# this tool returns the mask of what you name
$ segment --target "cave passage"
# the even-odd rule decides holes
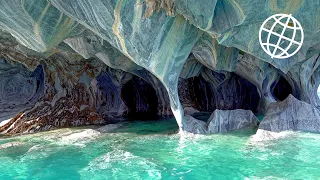
[[[273,88],[272,93],[274,97],[277,101],[281,101],[285,100],[288,96],[290,94],[292,94],[292,88],[291,86],[285,78],[281,77],[280,78],[276,83]]]
[[[196,109],[203,111],[211,112],[215,110],[216,108],[215,95],[216,95],[214,87],[209,82],[205,81],[203,77],[201,76],[197,76],[199,77],[193,77],[188,79],[188,87],[190,90],[191,94],[191,98],[194,103]]]
[[[142,79],[138,77],[132,77],[134,78],[125,83],[121,91],[121,97],[125,104],[128,108],[127,114],[126,115],[128,119],[135,120],[148,120],[157,119],[158,117],[158,99],[156,93],[156,92],[152,86]]]
[[[248,81],[233,73],[230,77],[221,83],[218,87],[214,87],[214,85],[206,80],[200,76],[187,79],[190,91],[192,101],[194,102],[195,108],[201,111],[210,112],[214,111],[216,109],[227,110],[240,109],[251,110],[252,112],[256,112],[260,98],[257,87]]]

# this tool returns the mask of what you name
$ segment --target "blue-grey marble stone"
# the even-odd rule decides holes
[[[253,127],[257,127],[259,121],[258,120],[256,116],[249,110],[235,109],[237,110],[222,110],[216,109],[211,115],[208,120],[209,121],[202,121],[195,118],[189,115],[186,115],[186,120],[187,124],[185,130],[192,133],[198,134],[221,133],[228,132],[245,128]]]
[[[27,68],[20,64],[10,64],[4,59],[0,59],[0,122],[11,118],[17,114],[33,107],[35,104],[44,93],[44,78],[45,74],[42,66],[40,65],[33,71],[28,70]]]
[[[264,131],[278,132],[290,130],[297,131],[320,132],[320,111],[314,106],[302,101],[300,101],[290,94],[284,101],[272,103],[269,106],[266,112],[266,114],[259,126],[259,129],[266,130]]]
[[[316,92],[320,82],[319,74],[320,32],[320,2],[316,0],[298,0],[294,1],[272,0],[262,2],[254,0],[200,0],[196,1],[186,0],[15,0],[10,1],[0,0],[0,55],[2,59],[0,65],[0,120],[12,119],[6,126],[0,126],[0,131],[5,133],[32,132],[53,128],[91,124],[107,123],[109,119],[119,119],[129,111],[146,112],[149,105],[158,116],[174,115],[181,130],[195,132],[196,127],[202,127],[203,123],[195,118],[183,113],[187,112],[208,111],[212,112],[216,109],[230,110],[239,109],[249,109],[258,114],[265,114],[270,104],[286,98],[290,93],[299,100],[320,108],[320,101]],[[259,28],[265,19],[276,13],[292,14],[302,25],[305,36],[303,45],[296,55],[286,59],[277,59],[269,57],[260,46],[258,38]],[[134,92],[132,97],[142,96],[135,100],[129,100],[122,92]],[[207,132],[208,128],[201,128],[197,133]],[[148,99],[152,99],[157,103],[151,104]],[[136,88],[135,84],[145,88]]]
[[[238,109],[234,110],[220,110],[216,109],[210,117],[209,120],[211,120],[208,125],[208,133],[212,133],[227,132],[241,129],[251,127],[257,127],[258,123],[258,119],[257,118],[251,111],[247,110]]]

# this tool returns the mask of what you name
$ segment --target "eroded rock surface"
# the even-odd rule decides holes
[[[257,126],[259,121],[258,120],[256,116],[249,110],[244,110],[240,109],[234,110],[220,110],[216,109],[211,115],[208,120],[207,122],[202,121],[195,118],[189,115],[186,116],[187,120],[187,126],[186,131],[198,134],[217,133],[229,132],[232,131],[250,127],[255,127]]]
[[[250,111],[248,110],[244,110],[238,109],[236,110],[224,110],[226,111],[220,110],[215,110],[213,113],[209,118],[210,122],[208,125],[208,132],[211,133],[227,132],[244,128],[249,127],[254,127],[258,125],[258,120],[256,116]]]
[[[300,101],[290,94],[284,101],[273,103],[270,104],[268,108],[265,116],[259,126],[259,129],[275,132],[279,132],[289,130],[297,131],[320,132],[320,111],[314,106],[302,101]]]

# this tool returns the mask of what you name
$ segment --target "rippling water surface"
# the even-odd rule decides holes
[[[0,144],[14,142],[18,145],[0,150],[0,179],[122,179],[253,179],[320,179],[320,135],[316,134],[295,132],[281,139],[257,143],[250,141],[250,136],[254,134],[256,130],[252,129],[217,135],[189,135],[181,136],[177,134],[177,127],[173,119],[154,122],[145,122],[125,123],[122,127],[107,133],[100,132],[93,127],[69,129],[64,129],[10,138],[1,138]]]

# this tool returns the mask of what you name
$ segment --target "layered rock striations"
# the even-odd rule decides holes
[[[222,110],[216,109],[211,115],[207,121],[202,121],[195,118],[189,115],[186,116],[186,122],[185,131],[197,134],[218,133],[221,133],[233,131],[242,129],[247,128],[257,127],[259,122],[256,116],[249,110],[238,109],[234,110]]]
[[[290,94],[284,101],[271,103],[268,107],[265,116],[259,126],[258,130],[256,134],[252,136],[251,141],[260,141],[277,139],[285,136],[289,134],[289,131],[300,131],[318,133],[320,132],[320,111],[315,106],[302,101],[300,101]]]
[[[314,132],[320,132],[320,111],[312,105],[309,104],[302,101],[297,100],[294,96],[290,95],[282,102],[277,102],[270,104],[266,112],[266,114],[258,128],[260,129],[275,132],[279,132],[289,130],[303,131]]]
[[[298,99],[316,107],[320,106],[316,92],[319,85],[320,22],[320,3],[316,0],[307,1],[303,0],[294,2],[274,0],[259,2],[252,0],[201,0],[197,1],[181,0],[117,0],[113,1],[101,0],[43,0],[3,1],[0,10],[0,98],[0,110],[1,132],[10,134],[46,130],[54,128],[92,124],[102,124],[120,121],[124,118],[137,119],[154,119],[174,115],[180,130],[195,132],[222,132],[218,130],[209,130],[209,127],[225,127],[224,123],[232,124],[232,128],[225,128],[226,132],[257,123],[252,113],[265,114],[270,103],[284,100],[290,93]],[[295,56],[280,60],[269,57],[260,47],[258,35],[260,26],[267,17],[277,13],[291,14],[300,21],[305,33],[305,39],[302,48]],[[206,122],[191,116],[195,112],[219,113],[222,118],[209,118]],[[228,114],[243,112],[247,112],[237,116]]]

